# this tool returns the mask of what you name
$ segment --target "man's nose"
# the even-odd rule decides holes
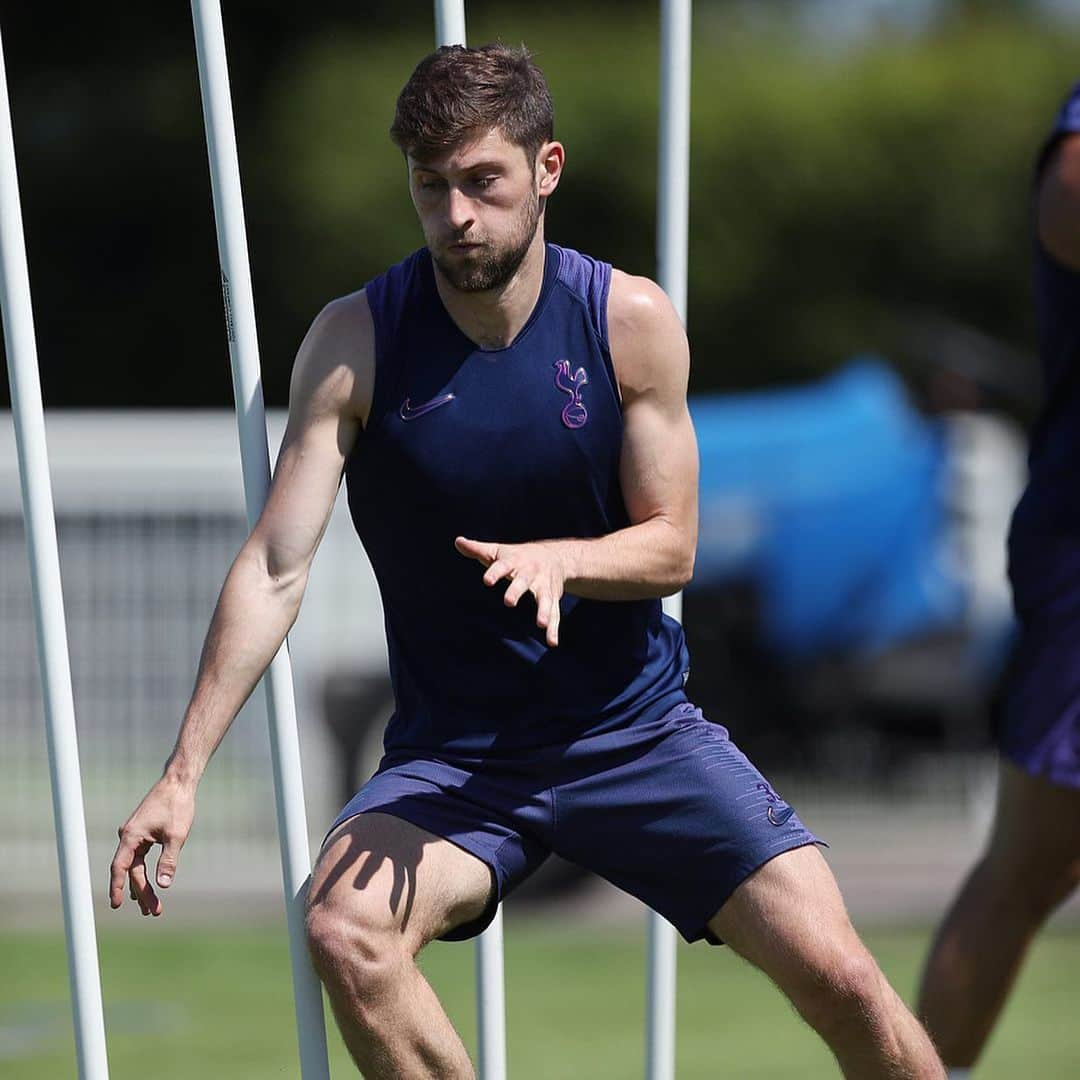
[[[458,188],[451,186],[448,192],[447,218],[450,225],[456,232],[464,232],[472,223],[474,219],[472,201]]]

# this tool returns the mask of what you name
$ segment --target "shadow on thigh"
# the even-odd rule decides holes
[[[402,819],[382,813],[365,812],[344,821],[325,841],[314,869],[307,898],[309,922],[316,911],[370,932],[393,932],[402,937],[413,954],[430,941],[482,915],[493,893],[492,871],[483,861],[456,845]]]

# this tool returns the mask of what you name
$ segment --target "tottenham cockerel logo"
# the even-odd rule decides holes
[[[581,389],[589,382],[585,370],[580,367],[571,375],[571,365],[569,360],[563,359],[555,362],[555,386],[561,391],[569,396],[570,400],[563,409],[561,415],[562,421],[567,428],[576,429],[583,427],[588,419],[588,414],[585,406],[581,399]]]

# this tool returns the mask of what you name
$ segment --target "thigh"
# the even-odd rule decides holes
[[[788,851],[760,867],[742,883],[709,922],[710,930],[739,954],[767,974],[796,1002],[811,1000],[816,993],[855,958],[869,960],[868,954],[851,924],[838,887],[825,859],[816,847],[810,846]]]
[[[308,895],[308,907],[325,909],[373,932],[391,932],[405,939],[414,953],[427,943],[460,925],[482,917],[493,893],[491,869],[479,858],[445,839],[392,815],[372,812],[356,814],[337,826],[325,840],[314,869]]]
[[[421,944],[436,937],[461,941],[480,933],[493,918],[500,900],[543,862],[549,853],[517,819],[528,814],[515,808],[529,797],[503,778],[431,759],[387,759],[338,816],[323,846],[315,872],[310,900],[349,904],[365,915],[398,927]]]
[[[1030,887],[1068,894],[1080,878],[1080,789],[1059,786],[1033,775],[1004,758],[1000,766],[998,795],[994,824],[989,844],[988,857],[991,863]]]
[[[556,852],[591,869],[638,898],[671,921],[688,941],[712,936],[707,923],[739,884],[760,866],[786,850],[817,842],[796,814],[733,743],[723,727],[706,722],[695,707],[686,704],[660,721],[605,734],[602,739],[584,740],[573,751],[584,759],[579,776],[556,787]]]

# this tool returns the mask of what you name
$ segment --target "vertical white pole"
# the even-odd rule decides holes
[[[464,0],[435,0],[436,45],[440,46],[466,43],[466,32]]]
[[[254,309],[220,0],[191,0],[221,266],[227,332],[232,370],[248,521],[253,527],[265,503],[270,481],[269,458]],[[303,1080],[329,1080],[322,993],[307,954],[303,923],[304,897],[310,873],[310,858],[291,670],[286,643],[274,659],[264,679],[267,701],[301,1069]]]
[[[501,905],[496,911],[493,921],[477,940],[476,957],[477,1001],[479,1034],[478,1061],[479,1080],[507,1080],[506,1054],[503,937],[503,916]]]
[[[685,324],[686,319],[689,188],[689,153],[691,0],[661,0],[661,66],[658,192],[658,282],[664,289]],[[675,1080],[676,937],[674,928],[654,912],[650,912],[648,930],[648,969],[646,1074],[649,1080]],[[681,619],[681,594],[664,600],[664,612],[677,619]]]
[[[658,197],[658,279],[685,324],[687,297],[690,126],[691,0],[661,0],[661,68]]]
[[[503,935],[503,918],[500,906],[491,924],[478,938],[475,946],[478,1028],[478,1067],[480,1080],[506,1080],[505,1005]],[[436,46],[466,43],[465,9],[463,0],[435,0]]]
[[[70,668],[39,372],[3,50],[0,44],[0,297],[30,565],[46,722],[47,739],[79,1077],[83,1080],[107,1080],[108,1068],[85,821]]]

